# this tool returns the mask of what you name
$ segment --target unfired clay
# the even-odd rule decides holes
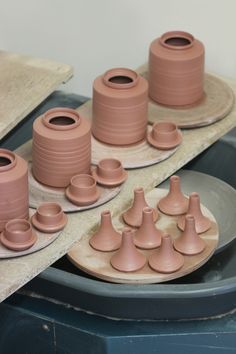
[[[97,188],[96,181],[91,175],[85,174],[81,174],[72,177],[71,180],[70,184],[66,190],[66,196],[72,203],[76,205],[83,206],[89,205],[94,203],[99,199],[100,195],[100,190]]]
[[[46,203],[44,203],[40,205],[37,209],[36,213],[32,216],[31,221],[34,226],[34,227],[43,232],[48,233],[53,233],[63,229],[64,228],[66,224],[68,219],[66,215],[63,211],[61,207],[58,203],[50,202]]]
[[[30,223],[27,220],[23,219],[14,219],[12,220],[7,222],[3,231],[0,236],[0,240],[3,245],[8,248],[15,251],[22,251],[27,249],[33,246],[37,239],[36,233],[33,230]]]
[[[160,122],[154,124],[152,129],[151,132],[147,133],[147,141],[153,146],[161,150],[167,150],[172,149],[178,146],[182,141],[182,136],[181,132],[177,128],[176,124],[175,124],[171,122]]]
[[[99,161],[98,166],[93,169],[92,172],[93,177],[96,179],[97,183],[98,183],[104,186],[110,187],[114,187],[124,183],[128,176],[128,174],[124,169],[121,163],[118,159],[112,158],[106,158]]]

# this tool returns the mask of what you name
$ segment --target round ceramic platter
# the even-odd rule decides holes
[[[0,242],[0,259],[9,258],[13,258],[30,254],[38,251],[46,247],[51,244],[51,243],[57,239],[61,232],[61,231],[54,233],[43,233],[33,228],[36,233],[37,237],[37,240],[33,246],[26,250],[22,251],[15,251],[8,249],[3,245]],[[35,212],[34,210],[30,210],[30,218]]]
[[[93,249],[89,244],[89,238],[93,235],[82,238],[69,252],[68,256],[72,263],[85,272],[98,278],[115,283],[125,283],[132,284],[136,283],[143,284],[159,283],[175,279],[181,277],[190,273],[202,266],[213,254],[217,246],[219,238],[217,223],[213,215],[205,206],[201,205],[203,213],[211,219],[212,225],[210,229],[206,232],[201,234],[206,244],[206,247],[202,253],[194,256],[184,256],[184,265],[180,270],[169,274],[162,274],[154,271],[146,264],[141,270],[130,273],[120,272],[112,268],[110,264],[110,259],[115,252],[100,252]],[[180,236],[180,231],[177,226],[177,217],[168,216],[160,212],[160,216],[156,224],[160,230],[164,230],[171,235],[172,239],[174,239]],[[167,194],[167,190],[157,188],[146,194],[146,200],[150,207],[155,207],[160,199]],[[114,218],[113,223],[117,229],[122,229],[122,224],[120,218]],[[156,250],[139,250],[148,257]]]
[[[49,187],[39,183],[34,177],[32,173],[31,163],[29,163],[29,201],[30,207],[35,209],[41,204],[45,202],[55,202],[60,204],[64,212],[76,212],[86,210],[97,207],[109,201],[115,197],[121,190],[121,186],[113,188],[107,188],[100,186],[97,187],[100,189],[101,194],[98,200],[94,203],[90,205],[86,206],[79,206],[75,205],[68,200],[65,195],[65,188],[55,188]]]
[[[173,149],[167,150],[160,150],[153,147],[145,140],[133,145],[124,147],[118,146],[113,146],[105,144],[97,140],[92,136],[92,164],[97,165],[100,160],[106,158],[110,157],[119,159],[121,161],[124,168],[129,169],[145,167],[158,163],[168,158],[174,154],[178,147]],[[148,132],[152,129],[151,125],[148,126]]]

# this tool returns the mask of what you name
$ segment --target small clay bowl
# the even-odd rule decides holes
[[[37,209],[35,214],[32,216],[31,221],[35,228],[43,232],[48,233],[53,233],[63,229],[64,228],[66,224],[68,219],[66,214],[63,211],[61,207],[58,203],[48,202],[49,203],[44,203],[40,205]]]
[[[33,246],[37,239],[37,235],[36,234],[33,230],[31,225],[28,220],[22,219],[15,219],[11,220],[6,224],[4,229],[0,236],[0,240],[3,245],[7,248],[11,250],[18,251],[22,251],[27,249]]]
[[[152,129],[151,132],[147,133],[147,141],[148,141],[150,145],[154,146],[156,148],[163,150],[167,150],[172,149],[178,146],[182,141],[182,136],[181,132],[177,128],[176,124],[175,124],[171,122],[160,122],[154,124]]]
[[[117,186],[121,184],[127,179],[128,175],[127,171],[125,171],[121,163],[118,159],[112,158],[106,158],[101,160],[100,160],[97,167],[96,168],[92,170],[92,174],[98,183],[104,186],[110,187],[114,187]]]
[[[66,192],[66,197],[74,204],[79,206],[83,206],[90,205],[94,203],[99,199],[100,195],[100,191],[98,190],[96,181],[94,177],[90,175],[86,174],[79,174],[81,175],[76,175],[71,178],[71,182],[69,186],[67,187]]]

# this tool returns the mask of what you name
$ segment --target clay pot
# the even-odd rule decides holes
[[[143,188],[135,188],[134,191],[134,197],[132,206],[122,214],[125,223],[130,226],[136,227],[140,227],[142,223],[143,213],[143,209],[148,206],[148,205],[145,199],[144,192]],[[156,222],[158,218],[158,213],[156,209],[152,208],[153,210],[153,218],[154,222]]]
[[[188,208],[188,198],[184,196],[181,190],[180,181],[180,177],[176,175],[174,175],[170,177],[170,185],[168,194],[158,202],[158,207],[164,214],[171,215],[180,215],[186,213],[186,212]]]
[[[84,174],[80,174],[82,175],[76,175],[71,178],[71,180],[70,184],[66,190],[66,197],[74,204],[80,206],[84,206],[89,205],[94,203],[98,200],[100,196],[100,192],[96,184],[96,180],[90,175]]]
[[[204,47],[201,42],[188,33],[180,31],[172,31],[164,34],[159,38],[155,39],[150,45],[149,58],[149,96],[155,101],[161,104],[171,106],[182,106],[195,104],[203,98],[204,92]]]
[[[115,230],[112,224],[111,214],[109,210],[106,210],[101,213],[101,221],[100,226],[97,232],[91,237],[89,242],[91,246],[95,249],[99,251],[103,251],[104,252],[117,250],[120,247],[121,243],[121,234]]]
[[[22,219],[14,219],[8,222],[7,222],[3,231],[0,236],[0,240],[3,245],[9,249],[16,251],[22,251],[27,249],[33,246],[37,239],[36,233],[33,230],[30,223],[26,220]]]
[[[93,85],[93,112],[92,133],[97,139],[105,143],[113,145],[127,145],[139,142],[145,138],[148,119],[148,84],[145,79],[132,70],[124,68],[116,68],[108,71],[103,75],[96,78]]]
[[[199,193],[194,192],[190,194],[189,200],[189,204],[187,212],[187,214],[190,214],[194,216],[195,222],[196,232],[198,233],[202,233],[207,231],[211,226],[211,222],[209,218],[203,215],[200,205],[200,198],[198,194]],[[177,225],[182,230],[184,230],[185,226],[185,218],[186,217],[183,216],[179,217]]]
[[[2,231],[5,225],[9,220],[14,219],[28,219],[29,215],[29,211],[28,178],[28,167],[27,162],[17,155],[10,151],[5,149],[0,149],[0,231]]]
[[[37,209],[36,213],[32,216],[31,221],[34,226],[34,227],[43,232],[48,233],[53,233],[63,229],[67,223],[68,219],[66,215],[63,211],[61,207],[58,203],[50,202],[46,203],[44,203],[40,205]]]
[[[148,207],[144,207],[143,212],[142,223],[140,227],[135,233],[134,242],[137,247],[144,249],[152,249],[160,246],[162,233],[159,229],[157,229],[153,220],[153,209]]]
[[[181,132],[177,128],[176,124],[175,124],[171,122],[160,122],[154,124],[152,130],[147,135],[147,140],[150,144],[156,148],[163,150],[165,150],[172,149],[178,146],[182,141],[182,136]]]
[[[118,159],[112,158],[107,158],[99,161],[98,165],[92,172],[93,177],[96,179],[97,183],[101,184],[101,185],[109,187],[113,187],[117,186],[121,184],[127,179],[128,175],[128,174],[124,169],[121,163]]]
[[[49,110],[43,115],[36,119],[33,125],[33,139],[32,152],[33,164],[32,171],[35,178],[40,182],[46,185],[54,187],[65,187],[69,185],[71,177],[77,174],[86,174],[90,173],[91,155],[91,127],[89,121],[80,116],[78,112],[72,109],[66,108],[55,108]]]
[[[138,251],[133,242],[134,230],[128,229],[130,228],[125,228],[122,233],[122,240],[120,248],[112,257],[110,262],[111,262],[112,267],[119,271],[124,272],[133,272],[143,268],[146,263],[146,258],[143,254]]]
[[[206,245],[205,244],[204,240],[197,234],[195,226],[195,221],[193,216],[189,214],[187,214],[185,218],[185,227],[183,232],[180,237],[175,240],[174,242],[174,246],[176,250],[183,254],[188,255],[195,255],[200,253],[204,250]]]
[[[174,250],[172,241],[170,235],[166,234],[164,234],[162,238],[162,240],[160,248],[152,254],[149,258],[149,266],[154,270],[161,273],[172,273],[177,271],[183,266],[184,262],[184,257],[179,253]]]

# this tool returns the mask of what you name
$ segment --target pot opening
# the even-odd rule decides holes
[[[123,75],[116,75],[118,76],[114,76],[110,78],[109,79],[108,81],[115,84],[128,84],[134,81],[133,80],[131,77],[130,77]]]
[[[163,42],[166,44],[172,46],[178,47],[182,46],[181,47],[190,45],[192,43],[190,39],[188,38],[183,37],[179,37],[175,36],[177,37],[172,37],[168,38]]]
[[[95,182],[94,178],[92,176],[88,175],[80,175],[72,177],[72,179],[71,183],[76,186],[80,188],[88,188],[94,186]]]
[[[105,160],[101,160],[99,164],[100,167],[107,170],[114,170],[120,168],[121,164],[120,161],[119,161],[115,159],[103,159]]]
[[[59,205],[55,203],[56,204],[51,203],[53,204],[48,203],[50,204],[45,204],[41,206],[39,206],[38,211],[41,215],[50,216],[58,215],[61,211],[61,209],[60,205]]]
[[[28,231],[30,229],[30,225],[26,222],[25,223],[22,219],[22,221],[19,221],[15,220],[17,221],[8,224],[7,227],[8,231],[15,234]]]
[[[8,158],[6,157],[0,156],[0,167],[6,166],[10,164],[11,164],[12,161]]]
[[[71,125],[75,123],[76,123],[75,119],[74,119],[70,117],[62,116],[57,116],[59,117],[54,117],[49,120],[49,123],[54,125],[65,126]]]
[[[175,124],[166,122],[159,122],[161,123],[157,123],[153,128],[156,132],[166,133],[170,133],[176,130],[176,128]]]

